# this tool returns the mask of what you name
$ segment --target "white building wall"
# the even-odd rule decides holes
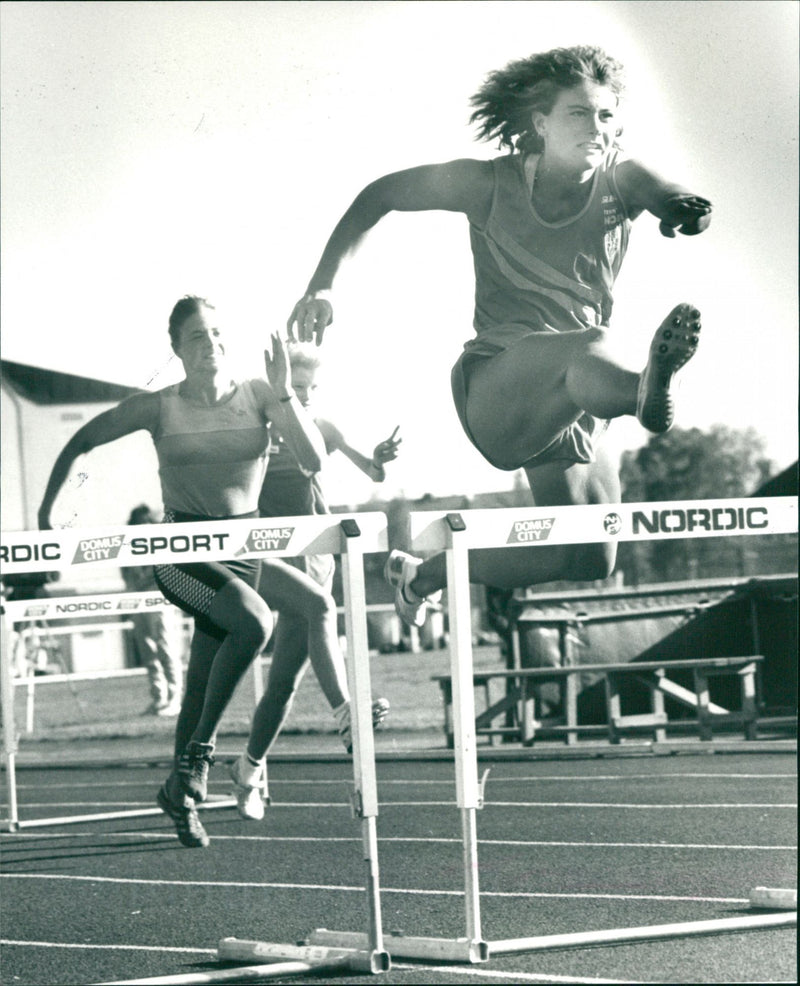
[[[2,530],[7,531],[34,529],[38,528],[37,511],[53,465],[60,451],[78,428],[114,404],[37,405],[8,391],[4,385],[2,392],[0,439],[2,494]],[[51,518],[54,527],[90,527],[125,524],[132,508],[144,502],[160,512],[162,506],[156,454],[149,434],[143,431],[95,449],[77,460],[56,502]],[[66,591],[93,592],[116,591],[124,587],[119,573],[111,569],[93,572],[72,568],[62,573],[60,584]]]

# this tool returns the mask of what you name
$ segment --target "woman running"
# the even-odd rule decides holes
[[[135,395],[84,425],[69,441],[55,462],[39,512],[40,528],[49,528],[51,508],[78,455],[141,429],[150,431],[157,453],[166,523],[255,517],[274,427],[306,471],[318,472],[325,454],[323,441],[291,389],[288,357],[284,343],[273,334],[271,353],[265,351],[266,379],[234,380],[227,365],[224,342],[214,307],[202,297],[186,296],[176,304],[169,319],[170,344],[184,367],[185,379],[160,391]],[[262,565],[260,558],[155,566],[156,581],[164,596],[194,617],[195,623],[183,701],[176,725],[174,768],[158,793],[158,804],[175,823],[179,840],[186,847],[206,847],[210,842],[196,812],[196,803],[204,800],[218,725],[242,675],[267,644],[274,626],[272,611],[258,592]],[[336,707],[348,699],[343,664],[339,667],[318,670],[319,677],[333,682],[328,699]]]
[[[582,46],[538,53],[491,74],[472,101],[480,139],[498,139],[509,153],[489,161],[465,159],[413,168],[384,176],[364,188],[334,228],[303,298],[295,305],[288,323],[290,332],[319,344],[334,314],[327,294],[343,259],[357,247],[369,229],[391,211],[444,210],[463,213],[468,218],[475,273],[475,338],[468,341],[452,372],[452,393],[465,434],[489,463],[505,471],[524,468],[535,503],[540,506],[620,502],[618,470],[600,441],[610,418],[634,414],[651,433],[665,432],[673,421],[672,377],[696,352],[701,314],[689,303],[676,306],[653,337],[646,368],[639,374],[623,368],[606,349],[614,283],[626,251],[632,221],[646,210],[658,218],[664,236],[695,235],[708,228],[712,204],[619,152],[619,105],[623,90],[622,66],[599,48]],[[531,550],[483,549],[470,552],[470,581],[508,589],[561,579],[592,580],[608,577],[615,563],[615,545],[548,546]],[[394,550],[385,567],[399,613],[408,623],[423,624],[427,600],[446,585],[444,553],[422,560]]]
[[[276,571],[274,561],[264,561],[261,592],[270,607],[278,611],[267,687],[255,711],[246,747],[230,769],[240,816],[257,821],[264,817],[264,804],[269,802],[266,774],[266,757],[289,714],[295,696],[310,661],[317,668],[313,653],[320,648],[338,649],[337,613],[332,594],[335,560],[332,555],[308,555],[291,560],[293,577],[312,583],[313,589],[306,587],[301,595],[285,572]],[[269,463],[259,499],[259,512],[262,517],[328,514],[329,510],[318,475],[302,468],[289,446],[278,437],[270,447]],[[386,464],[397,457],[400,441],[396,433],[376,445],[370,458],[352,446],[335,424],[317,416],[313,420],[323,439],[326,456],[338,450],[374,482],[384,482]],[[320,360],[306,347],[290,345],[291,386],[303,408],[310,407]],[[351,750],[351,713],[349,701],[333,709],[346,749]],[[372,725],[379,725],[389,713],[389,702],[381,697],[372,703]],[[288,605],[284,605],[277,593],[286,582]],[[297,605],[300,599],[307,599],[305,611]],[[324,619],[308,619],[321,612]]]

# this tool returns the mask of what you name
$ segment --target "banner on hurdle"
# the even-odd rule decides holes
[[[3,609],[7,619],[13,622],[33,622],[39,620],[72,620],[83,617],[109,615],[125,615],[177,609],[159,591],[126,593],[127,592],[40,598],[28,600],[7,600],[3,602]]]
[[[417,551],[441,550],[446,547],[444,522],[450,515],[469,519],[462,541],[470,548],[528,547],[539,544],[583,544],[603,542],[782,534],[798,532],[798,499],[794,497],[755,498],[586,505],[553,507],[510,508],[469,510],[457,515],[444,511],[414,512],[410,515],[412,546]]]
[[[289,557],[312,554],[339,554],[342,550],[342,533],[350,524],[364,540],[364,553],[386,550],[386,516],[377,511],[354,514],[244,519],[188,523],[106,527],[89,530],[66,528],[44,531],[3,532],[0,544],[0,561],[4,575],[62,570],[75,566],[120,567],[262,557]]]

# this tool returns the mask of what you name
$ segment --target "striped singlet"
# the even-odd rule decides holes
[[[475,274],[474,338],[468,341],[453,371],[453,393],[462,426],[475,445],[466,423],[465,409],[469,362],[472,357],[490,357],[508,349],[530,333],[572,331],[608,325],[613,303],[612,288],[628,246],[631,223],[615,181],[617,158],[615,153],[594,173],[590,197],[579,214],[555,223],[546,222],[535,212],[525,175],[523,155],[513,154],[493,159],[494,189],[490,212],[485,227],[469,226]],[[540,453],[523,464],[531,465],[560,458],[583,463],[593,461],[592,435],[603,429],[605,424],[586,414]],[[491,462],[485,450],[479,450]]]

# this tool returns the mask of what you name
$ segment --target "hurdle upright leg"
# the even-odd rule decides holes
[[[479,897],[476,811],[483,804],[482,787],[478,778],[474,703],[470,591],[467,547],[458,537],[466,528],[459,514],[448,515],[448,531],[446,551],[450,638],[450,659],[453,694],[453,733],[456,767],[457,804],[461,811],[462,849],[465,887],[466,936],[458,939],[444,939],[391,934],[388,944],[391,954],[399,957],[425,960],[483,962],[488,960],[488,945],[482,940]],[[319,928],[309,940],[316,944],[333,944],[344,940],[356,947],[365,940],[361,935],[342,936]]]
[[[358,537],[359,532],[355,521],[343,522],[344,546],[342,557],[346,637],[348,644],[347,674],[351,700],[354,781],[353,810],[355,816],[361,818],[363,854],[365,865],[368,917],[368,950],[378,971],[389,968],[389,959],[383,945],[376,824],[378,805],[374,742],[371,707],[372,697],[366,617],[366,602],[363,555]]]
[[[368,933],[316,930],[303,945],[292,946],[225,938],[218,943],[219,961],[245,961],[297,959],[320,969],[340,965],[353,971],[378,973],[390,970],[391,958],[384,948],[381,915],[376,821],[378,810],[374,741],[371,713],[371,688],[367,631],[363,552],[360,541],[361,532],[355,519],[345,519],[341,523],[343,545],[341,554],[347,647],[346,667],[351,700],[354,785],[351,801],[354,816],[361,819],[362,838],[368,917]]]
[[[4,607],[0,615],[0,707],[2,711],[2,730],[3,750],[8,798],[8,818],[5,823],[9,831],[16,831],[19,824],[16,781],[16,765],[17,737],[15,717],[12,654],[7,614]]]
[[[457,803],[461,811],[467,941],[480,954],[484,949],[481,930],[478,869],[476,812],[482,805],[482,796],[478,779],[473,676],[471,605],[467,547],[460,536],[465,529],[463,519],[458,515],[447,515],[448,541],[446,556],[450,636],[450,657],[453,692],[454,746]]]

